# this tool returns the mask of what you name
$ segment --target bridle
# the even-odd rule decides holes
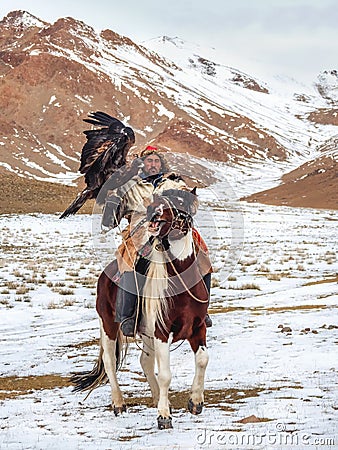
[[[171,231],[176,230],[180,231],[184,235],[186,235],[193,225],[193,219],[190,213],[184,211],[180,211],[168,197],[162,197],[162,199],[166,202],[169,209],[172,217],[170,221],[164,219],[160,221],[167,223],[170,223],[170,227],[166,233],[160,238],[162,239],[167,236],[168,236]]]
[[[168,239],[169,234],[172,230],[176,230],[181,231],[184,236],[187,235],[188,231],[192,228],[193,224],[193,219],[190,213],[183,211],[178,210],[178,209],[168,197],[162,196],[160,197],[167,205],[171,213],[171,220],[161,219],[159,221],[166,223],[170,223],[170,227],[163,236],[157,236],[161,244],[157,244],[156,249],[163,252],[167,260],[167,262],[171,267],[173,271],[180,281],[186,290],[193,299],[200,303],[209,303],[209,298],[202,300],[194,295],[190,288],[186,284],[183,278],[181,273],[179,273],[170,257],[169,259],[167,253],[170,246]],[[157,215],[156,212],[156,207],[155,210],[155,214],[153,214],[153,217]]]
[[[191,215],[187,212],[183,211],[179,211],[168,197],[161,197],[166,201],[170,209],[172,216],[171,226],[165,235],[160,238],[162,245],[163,249],[168,251],[168,236],[171,230],[180,230],[185,236],[188,232],[190,228],[191,230],[193,223],[193,219]],[[167,262],[171,267],[176,276],[179,278],[182,284],[191,297],[196,301],[200,303],[209,303],[209,298],[202,300],[197,297],[193,294],[191,290],[186,284],[181,274],[177,270],[170,257]],[[167,245],[163,245],[165,240]],[[186,230],[183,229],[186,224]],[[164,255],[167,255],[165,250]],[[169,222],[168,220],[164,222]],[[205,286],[204,279],[203,281]],[[206,291],[207,289],[205,285]]]
[[[172,220],[161,219],[161,222],[166,223],[171,223],[170,227],[166,233],[161,239],[168,236],[171,230],[176,230],[180,231],[185,235],[187,234],[188,230],[192,228],[193,224],[193,219],[190,213],[183,211],[179,211],[173,203],[169,198],[162,196],[164,197],[160,197],[167,203],[169,209],[172,216]],[[141,227],[145,223],[150,219],[146,216],[140,221],[138,223],[129,233],[128,237],[132,237]],[[152,217],[157,216],[156,211]]]

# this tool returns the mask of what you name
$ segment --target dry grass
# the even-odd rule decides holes
[[[7,288],[13,290],[18,288],[19,286],[20,285],[16,282],[12,281],[8,281],[7,284]]]
[[[278,274],[274,273],[276,274],[269,274],[267,277],[268,280],[273,281],[279,281],[281,280],[281,276],[282,275]]]
[[[242,311],[247,309],[249,308],[241,307],[234,307],[230,306],[226,307],[218,306],[220,307],[211,307],[208,309],[208,313],[212,315],[213,314],[227,313],[231,313],[237,311]]]
[[[219,287],[220,285],[220,283],[218,279],[214,278],[212,278],[211,281],[211,288]]]
[[[36,390],[51,389],[65,387],[70,385],[70,381],[68,377],[64,377],[57,375],[43,375],[41,376],[37,376],[19,377],[13,376],[0,378],[0,400],[15,398],[21,395],[29,394]]]
[[[29,295],[25,295],[21,296],[17,296],[15,297],[15,301],[19,302],[23,302],[30,303],[32,299],[31,298]]]
[[[335,276],[331,278],[327,278],[320,280],[305,283],[304,286],[309,286],[322,284],[327,283],[338,282],[338,275]]]
[[[16,294],[19,295],[23,295],[28,293],[29,292],[29,288],[25,286],[21,286],[16,289]]]
[[[67,272],[66,270],[66,275],[69,275],[71,277],[75,277],[76,279],[79,275],[79,271],[73,270],[68,270]]]
[[[61,289],[57,292],[61,295],[73,295],[74,293],[74,291],[73,290],[68,288],[63,288],[65,289]]]
[[[270,307],[264,308],[262,307],[256,308],[256,311],[262,311],[275,312],[280,313],[278,312],[293,311],[311,310],[320,309],[325,309],[330,308],[330,306],[324,305],[307,305],[289,306],[285,305],[287,306],[274,307]]]
[[[258,262],[258,260],[256,259],[247,259],[249,260],[240,261],[240,263],[242,266],[249,267],[257,264]]]
[[[34,391],[39,390],[46,390],[67,387],[71,384],[69,377],[57,375],[43,375],[37,376],[18,377],[14,376],[0,378],[0,400],[13,399],[19,396],[30,394]],[[219,408],[230,412],[235,410],[233,405],[248,398],[256,397],[268,389],[261,387],[255,387],[247,389],[231,389],[205,390],[205,404],[215,406]],[[190,396],[190,391],[186,390],[180,392],[176,391],[170,392],[169,396],[172,407],[177,410],[186,409],[188,400]],[[133,407],[141,405],[152,407],[153,403],[152,399],[149,395],[145,396],[136,396],[132,395],[126,398],[126,402],[129,407]],[[93,345],[97,341],[90,341],[85,343],[74,345],[74,347],[79,348],[83,346]],[[279,390],[282,388],[271,388]]]
[[[38,212],[47,213],[55,213],[63,211],[74,199],[79,191],[79,188],[66,186],[56,183],[51,183],[43,181],[39,181],[27,178],[22,178],[7,171],[1,169],[1,178],[3,190],[7,194],[0,197],[0,214],[6,214],[17,213],[17,214]],[[85,206],[78,213],[91,213],[94,205],[94,201],[87,201]],[[29,227],[25,230],[29,233]]]
[[[2,305],[8,308],[13,307],[10,304],[10,299],[7,297],[3,297],[5,298],[1,298],[0,301],[0,305]]]
[[[261,288],[255,283],[244,283],[243,285],[233,286],[229,286],[229,289],[240,290],[261,290]]]
[[[97,277],[85,277],[78,280],[81,282],[82,286],[90,288],[95,288],[97,283]]]
[[[228,281],[237,281],[237,277],[232,275],[231,275],[228,277]]]
[[[70,298],[66,298],[64,299],[59,303],[55,302],[55,300],[52,300],[48,303],[47,308],[48,309],[61,309],[67,307],[72,306],[76,303],[76,299],[71,297]]]

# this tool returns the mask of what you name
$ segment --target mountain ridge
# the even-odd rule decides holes
[[[337,134],[337,99],[335,94],[338,80],[334,70],[322,73],[311,88],[283,95],[264,81],[198,53],[181,40],[177,38],[161,37],[158,42],[136,44],[130,39],[111,30],[98,31],[83,22],[70,18],[62,18],[50,24],[26,12],[14,11],[1,20],[0,44],[0,137],[1,165],[5,170],[33,179],[69,184],[77,183],[79,154],[84,143],[82,119],[92,110],[104,110],[132,126],[137,137],[137,144],[132,152],[137,153],[148,143],[154,143],[166,151],[186,153],[233,167],[239,177],[243,166],[250,170],[265,164],[280,167],[280,175],[320,156],[322,147]],[[175,45],[176,53],[162,48],[167,44]]]

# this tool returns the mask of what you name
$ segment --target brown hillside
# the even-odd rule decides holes
[[[201,96],[201,107],[197,106],[193,114],[187,111],[185,103],[175,101],[175,92],[189,92],[190,87],[176,82],[174,74],[180,69],[172,63],[134,43],[130,39],[108,30],[98,33],[91,27],[80,21],[69,18],[62,18],[50,25],[22,11],[14,11],[0,22],[0,158],[4,167],[24,176],[49,179],[57,174],[73,172],[78,169],[79,154],[85,141],[82,131],[87,128],[82,121],[90,111],[102,110],[126,122],[135,129],[136,143],[135,151],[139,151],[149,142],[162,145],[176,152],[185,152],[215,160],[226,161],[230,158],[254,157],[256,152],[265,153],[267,157],[285,160],[287,151],[270,133],[246,117],[215,106],[208,98]],[[239,84],[248,89],[261,90],[247,79],[235,77],[234,84]],[[198,64],[202,72],[213,63],[201,60]],[[143,65],[136,63],[142,57]],[[154,65],[159,69],[158,75]]]
[[[13,11],[0,21],[0,163],[2,178],[7,194],[0,202],[0,212],[61,212],[83,187],[83,178],[79,179],[79,188],[63,187],[60,183],[68,183],[79,168],[80,152],[86,140],[83,131],[90,126],[82,121],[91,111],[105,111],[133,128],[136,136],[136,144],[131,150],[130,155],[137,153],[150,143],[168,151],[226,163],[238,169],[238,175],[249,160],[256,164],[270,160],[287,162],[290,156],[307,154],[315,146],[320,146],[327,136],[314,128],[313,123],[338,126],[338,113],[335,94],[338,83],[337,71],[325,72],[317,85],[319,95],[327,102],[311,107],[312,97],[300,94],[295,97],[298,101],[310,103],[308,108],[281,107],[277,122],[271,129],[270,119],[271,105],[276,105],[273,95],[264,84],[245,74],[231,68],[231,81],[222,75],[223,66],[194,54],[189,61],[191,72],[185,74],[186,66],[181,67],[160,55],[110,30],[98,32],[83,22],[70,17],[62,18],[51,24],[39,19],[24,11]],[[283,179],[283,184],[271,190],[249,197],[249,201],[317,207],[336,207],[336,173],[334,168],[316,172],[316,167],[300,168],[300,174],[291,173]],[[212,183],[214,174],[208,172],[202,180],[201,171],[191,168],[190,160],[184,167],[196,185]],[[197,84],[192,82],[195,73],[203,76]],[[297,133],[301,129],[308,140],[299,139]],[[229,94],[234,106],[222,100]],[[329,149],[337,146],[334,139],[329,142]],[[292,127],[295,118],[303,124]],[[212,90],[213,80],[217,89],[217,96]],[[83,211],[91,211],[91,206]],[[329,150],[323,147],[323,153]]]
[[[296,207],[325,208],[323,209],[338,209],[338,162],[330,158],[324,158],[319,160],[315,160],[312,164],[306,164],[286,175],[282,178],[283,184],[274,188],[251,195],[242,199],[249,202],[256,202],[275,205],[284,205]]]
[[[75,187],[71,187],[53,183],[38,181],[20,177],[14,174],[9,173],[6,171],[0,171],[2,189],[5,194],[0,197],[0,214],[31,213],[41,212],[42,213],[58,213],[64,211],[68,205],[72,202],[78,193],[79,189]],[[91,213],[94,204],[93,201],[88,201],[85,206],[81,209],[80,213]]]

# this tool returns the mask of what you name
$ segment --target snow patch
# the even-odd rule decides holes
[[[167,109],[168,108],[165,108],[163,104],[159,103],[154,105],[158,108],[158,115],[160,116],[164,115],[168,117],[169,119],[170,120],[174,118],[175,116],[175,114]]]

